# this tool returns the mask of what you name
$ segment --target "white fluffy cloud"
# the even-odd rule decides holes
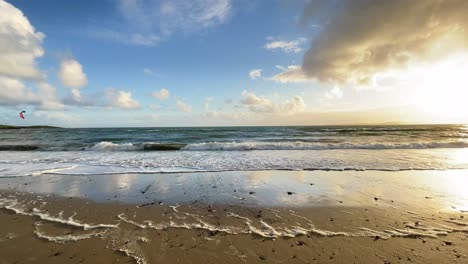
[[[321,30],[313,40],[310,48],[304,56],[302,68],[306,75],[311,78],[326,82],[349,83],[368,83],[376,73],[383,72],[391,69],[404,67],[419,62],[431,62],[468,48],[468,0],[451,0],[447,1],[435,0],[414,1],[400,0],[382,1],[360,0],[347,0],[339,1],[333,6],[329,1],[311,0],[307,5],[301,20],[304,24],[322,21]]]
[[[287,115],[296,113],[301,112],[305,110],[306,105],[301,97],[296,95],[290,100],[286,100],[279,103],[275,103],[269,99],[259,96],[258,97],[255,93],[244,90],[242,93],[243,99],[241,100],[241,104],[248,107],[250,111],[260,113],[268,113],[283,114]]]
[[[60,69],[58,75],[61,82],[63,86],[71,88],[80,88],[87,85],[88,81],[86,75],[83,71],[83,67],[77,60],[73,59],[65,59],[61,61]]]
[[[58,100],[56,89],[45,81],[45,76],[37,66],[36,59],[41,57],[44,53],[41,43],[45,36],[43,33],[36,31],[27,18],[21,11],[12,5],[2,0],[0,0],[0,105],[13,105],[30,104],[42,109],[56,109],[63,108],[63,104]],[[31,88],[25,86],[24,81],[29,81],[35,87]]]
[[[275,109],[273,104],[270,100],[263,97],[258,97],[255,93],[244,90],[242,93],[243,98],[241,101],[242,104],[248,106],[251,111],[256,112],[271,112]]]
[[[255,80],[261,77],[262,73],[262,69],[254,69],[250,71],[249,74],[250,78],[254,80]]]
[[[14,78],[0,76],[0,105],[11,105],[11,106],[23,104],[27,104],[34,105],[42,109],[60,109],[64,107],[57,98],[56,88],[52,86],[45,82],[38,82],[36,90],[26,87],[22,81]]]
[[[43,75],[36,65],[36,59],[44,55],[44,51],[41,44],[45,36],[42,32],[36,32],[34,28],[24,14],[18,9],[12,5],[2,0],[0,0],[0,75],[24,79],[31,79],[35,80],[42,79]]]
[[[115,107],[123,109],[135,109],[140,107],[140,105],[138,101],[132,98],[132,96],[131,92],[124,91],[120,90],[117,90],[113,88],[108,88],[106,91],[106,95],[108,100],[109,100],[108,106],[113,107]]]
[[[83,67],[77,60],[73,59],[65,59],[62,60],[58,74],[59,79],[62,85],[71,89],[72,99],[76,102],[82,102],[83,100],[80,89],[88,84],[88,81],[86,75],[83,71]]]
[[[179,99],[177,99],[176,104],[177,108],[181,111],[186,112],[191,112],[192,108],[192,106],[188,104],[187,104],[181,100]]]
[[[301,45],[307,40],[304,38],[300,38],[296,40],[291,41],[275,40],[270,38],[270,42],[264,45],[264,48],[270,50],[280,49],[284,52],[289,53],[291,52],[298,53],[302,51]]]
[[[170,91],[167,89],[163,88],[158,91],[153,92],[151,95],[156,99],[162,101],[168,99],[170,96]]]

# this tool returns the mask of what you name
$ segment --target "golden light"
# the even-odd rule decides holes
[[[430,65],[420,67],[409,72],[409,81],[408,83],[409,89],[414,90],[411,94],[411,100],[415,107],[433,122],[440,122],[444,123],[455,122],[468,122],[468,53],[462,53],[451,57],[443,61]]]
[[[460,211],[460,210],[464,211],[468,211],[468,188],[467,190],[468,183],[468,179],[465,170],[450,170],[444,172],[445,176],[443,181],[436,182],[438,185],[445,189],[444,191],[450,194],[446,197],[450,199],[451,206],[455,206],[454,210]]]

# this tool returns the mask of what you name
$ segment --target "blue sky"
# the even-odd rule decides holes
[[[326,49],[343,42],[354,48],[366,42],[364,38],[375,39],[375,32],[362,28],[364,40],[358,40],[338,34],[344,25],[355,23],[362,27],[362,21],[353,21],[353,7],[348,5],[341,6],[332,1],[320,4],[304,0],[289,1],[205,0],[188,1],[144,0],[66,1],[41,0],[37,1],[12,0],[6,2],[1,0],[0,15],[8,19],[0,20],[6,26],[0,37],[8,40],[5,45],[9,48],[0,56],[7,64],[14,60],[16,67],[0,69],[0,123],[19,124],[46,124],[68,126],[180,126],[203,125],[261,125],[351,123],[371,123],[401,121],[415,122],[420,116],[402,114],[395,110],[404,107],[414,109],[413,98],[403,93],[404,85],[393,75],[387,78],[388,72],[400,70],[401,66],[387,60],[383,62],[368,61],[366,65],[356,65],[355,61],[343,62],[345,58],[360,56],[367,51],[340,56],[347,47],[335,47],[335,53]],[[415,52],[403,43],[396,54],[383,54],[397,56],[404,52]],[[18,109],[28,111],[26,120],[18,119]],[[345,13],[350,12],[350,21],[340,21]],[[375,81],[377,76],[383,76],[381,84]],[[370,46],[366,48],[374,51],[381,46]],[[388,78],[392,85],[391,90],[386,83]],[[361,79],[374,81],[362,84]],[[336,37],[336,42],[326,42]],[[402,116],[412,117],[403,121]],[[421,59],[413,63],[427,62]]]

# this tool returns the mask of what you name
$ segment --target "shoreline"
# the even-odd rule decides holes
[[[72,176],[54,175],[0,179],[0,226],[9,227],[0,229],[0,262],[12,263],[19,260],[40,263],[98,263],[130,262],[138,263],[387,263],[465,262],[468,251],[468,212],[464,206],[468,201],[466,192],[444,187],[443,180],[451,187],[455,181],[462,181],[467,170],[442,172],[427,171],[401,172],[306,172],[268,171],[178,174]],[[22,247],[29,247],[30,251],[22,252]]]

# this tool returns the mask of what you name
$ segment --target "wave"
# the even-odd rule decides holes
[[[468,142],[460,141],[455,141],[453,142],[428,142],[406,143],[372,143],[366,144],[344,143],[296,142],[227,142],[215,142],[203,143],[189,144],[182,150],[232,150],[236,151],[251,150],[315,150],[338,149],[416,149],[439,148],[468,148]]]
[[[382,150],[389,149],[424,149],[447,148],[468,148],[468,141],[423,142],[405,143],[346,143],[332,142],[328,140],[321,142],[287,141],[261,141],[239,142],[205,142],[188,144],[178,143],[156,143],[152,142],[142,143],[116,143],[105,141],[90,145],[70,144],[66,146],[54,146],[24,145],[0,145],[0,151],[95,151],[99,152],[112,151],[212,151],[238,151],[261,150],[317,150],[352,149]]]
[[[38,150],[40,147],[36,145],[0,145],[0,151],[29,151]]]
[[[174,150],[178,150],[182,149],[188,145],[184,144],[168,144],[150,143],[146,143],[142,145],[144,150],[155,151],[163,151]]]
[[[131,143],[118,143],[120,144],[104,141],[87,148],[87,150],[98,151],[133,151],[138,149],[137,146],[136,146]]]

